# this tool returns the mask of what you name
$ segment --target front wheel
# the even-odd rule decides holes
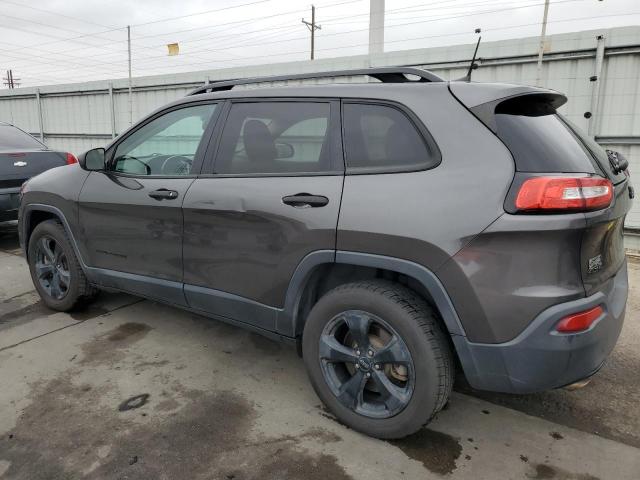
[[[48,220],[36,225],[29,239],[28,252],[28,262],[33,283],[42,300],[49,308],[60,311],[68,311],[93,299],[97,293],[96,289],[90,285],[84,274],[66,233],[61,224],[53,220]]]
[[[415,432],[428,422],[445,404],[450,393],[453,380],[453,360],[446,337],[429,305],[411,290],[391,282],[375,280],[342,285],[325,294],[311,310],[303,334],[303,357],[312,384],[320,399],[341,422],[354,429],[378,438],[400,438]]]

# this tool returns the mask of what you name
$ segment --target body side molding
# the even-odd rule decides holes
[[[200,312],[208,312],[214,315],[237,320],[243,323],[249,323],[263,330],[276,331],[276,320],[278,315],[282,310],[233,294],[218,290],[200,286],[184,284],[184,296],[189,307]]]
[[[154,277],[106,269],[91,267],[85,267],[85,274],[90,281],[100,287],[130,293],[135,295],[184,308],[188,306],[185,297],[182,283]]]

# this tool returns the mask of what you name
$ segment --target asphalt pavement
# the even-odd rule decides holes
[[[18,246],[15,223],[0,224],[0,479],[213,479],[234,480],[257,479],[468,479],[640,479],[640,263],[629,262],[631,289],[623,333],[609,361],[586,388],[575,391],[557,390],[524,397],[471,391],[460,374],[448,405],[427,428],[404,440],[389,442],[368,438],[341,425],[324,409],[308,383],[302,362],[294,349],[231,326],[167,306],[122,294],[104,294],[88,309],[70,314],[52,312],[40,303]]]

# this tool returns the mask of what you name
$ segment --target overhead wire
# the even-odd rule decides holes
[[[159,68],[182,68],[193,65],[201,66],[226,62],[232,62],[277,56],[288,56],[298,54],[308,53],[308,49],[296,52],[285,52],[249,57],[236,56],[234,59],[212,60],[203,58],[201,62],[196,64],[191,63],[178,63],[172,66],[160,65],[150,65],[143,63],[152,60],[166,57],[166,55],[158,56],[149,56],[140,58],[136,67],[136,71],[147,71]],[[448,16],[425,20],[415,20],[416,17],[410,17],[416,21],[390,25],[387,28],[393,28],[402,26],[426,23],[476,15],[480,15],[524,8],[530,8],[544,4],[542,3],[527,5],[521,5],[514,7],[479,12],[475,11],[470,13]],[[274,31],[269,38],[269,33],[264,36],[260,35],[255,38],[246,38],[244,43],[236,43],[236,47],[242,48],[287,42],[293,42],[299,40],[309,38],[305,37],[287,38],[283,40],[272,40],[282,34],[288,35],[293,32],[284,32]],[[181,57],[188,56],[193,59],[198,58],[194,56],[201,53],[209,53],[217,51],[224,51],[229,54],[233,47],[226,46],[218,48],[211,48],[182,53]],[[454,33],[416,37],[384,42],[387,43],[398,43],[430,38],[468,34],[468,32],[461,32],[459,33]],[[87,69],[112,64],[122,68],[125,66],[120,62],[99,62],[89,65],[75,64],[82,68]],[[365,43],[361,44],[342,45],[337,47],[320,48],[316,51],[327,51],[351,48],[355,48],[368,45]],[[320,38],[336,35],[342,35],[359,32],[368,31],[368,29],[357,29],[325,34]],[[414,5],[393,10],[421,9],[419,11],[429,10],[429,8],[420,8],[420,5]],[[584,1],[582,0],[558,0],[550,3],[566,3]],[[516,28],[519,26],[511,26],[492,29],[483,29],[486,31]],[[348,3],[358,3],[354,0],[346,2],[339,2],[326,6],[335,5],[340,5]],[[226,23],[231,24],[246,23],[251,20],[246,20]],[[541,22],[537,22],[532,24],[526,24],[521,26],[530,26],[539,24]],[[458,5],[446,8],[463,8],[459,3]],[[573,21],[576,19],[569,19],[554,22],[569,21]],[[257,39],[263,39],[258,43],[245,43],[257,41]],[[602,18],[602,16],[586,17],[587,18]],[[151,49],[151,46],[145,46],[141,48]],[[286,29],[293,29],[293,26],[287,26]],[[170,19],[165,19],[167,22],[177,17],[173,17]],[[245,32],[246,35],[257,31]],[[53,71],[48,73],[53,75],[57,71]],[[452,0],[440,3],[451,3]],[[272,39],[266,42],[263,40],[270,38]],[[482,5],[487,5],[487,2],[482,2]],[[158,35],[147,36],[147,38],[153,37]],[[226,24],[217,24],[218,27]],[[124,70],[115,70],[116,73]],[[56,62],[52,62],[49,64],[56,64]],[[278,15],[285,15],[284,12]],[[153,22],[146,22],[147,25]],[[182,43],[188,43],[188,40]]]
[[[392,44],[410,41],[466,35],[474,35],[467,31],[442,34],[438,34],[416,37],[385,42],[385,44]],[[640,12],[631,12],[627,14],[618,14],[578,17],[574,17],[569,19],[555,20],[548,21],[548,23],[565,23],[580,20],[584,20],[631,15],[635,16],[640,15]],[[541,22],[530,23],[484,29],[485,32],[498,31],[531,26],[538,26]],[[309,53],[304,50],[302,51],[290,52],[283,54],[263,55],[252,57],[244,57],[245,60],[260,59],[267,57]],[[367,46],[369,43],[361,43],[342,46],[322,48],[321,51],[329,51],[356,47]],[[221,62],[211,62],[203,64],[201,63],[195,64],[183,64],[176,67],[195,66],[202,66]],[[141,70],[151,70],[156,67],[141,68]]]

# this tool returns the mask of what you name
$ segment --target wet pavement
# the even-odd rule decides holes
[[[586,388],[572,392],[560,390],[525,397],[471,391],[459,375],[450,403],[429,426],[410,438],[388,443],[366,437],[341,426],[322,406],[308,383],[302,363],[293,349],[231,326],[156,303],[121,294],[103,294],[89,309],[69,315],[50,311],[39,302],[18,247],[14,224],[0,224],[0,479],[117,478],[140,479],[420,479],[433,478],[640,479],[640,263],[629,264],[631,288],[626,323],[618,344],[608,363]]]

